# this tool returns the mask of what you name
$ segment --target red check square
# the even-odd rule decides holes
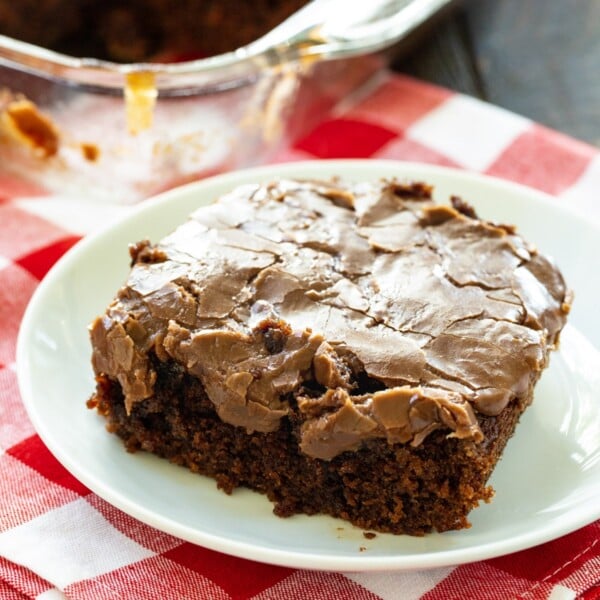
[[[383,146],[396,137],[395,133],[378,125],[347,119],[334,119],[322,123],[309,134],[298,142],[295,147],[320,158],[369,158]]]
[[[451,598],[475,598],[479,600],[493,600],[515,598],[531,589],[531,581],[514,576],[483,562],[461,566],[456,569],[431,590],[422,596],[420,600],[447,600]],[[541,595],[551,589],[552,585],[544,585],[540,590],[540,595],[535,598],[547,598],[547,594]]]
[[[38,472],[49,480],[82,496],[89,494],[89,490],[66,470],[54,457],[40,439],[38,435],[33,435],[9,449],[7,453]]]
[[[276,584],[294,572],[292,569],[247,561],[243,559],[223,554],[187,543],[185,543],[162,555],[193,571],[200,573],[209,578],[228,593],[233,598],[248,598]]]
[[[46,581],[35,574],[25,567],[14,563],[0,556],[0,599],[5,600],[25,600],[36,597],[51,589],[51,585]]]
[[[39,249],[16,260],[16,263],[29,271],[37,279],[41,280],[59,258],[80,239],[78,236],[67,236],[49,245]]]
[[[20,397],[19,392],[16,371],[10,368],[0,368],[0,449],[5,449],[17,444],[34,433],[33,426],[27,415],[26,411]]]
[[[28,182],[13,175],[0,171],[0,203],[8,201],[13,198],[29,196],[43,196],[48,194],[48,191],[43,188],[39,185],[32,182]]]
[[[63,506],[79,498],[79,496],[71,490],[50,481],[36,471],[8,453],[0,455],[0,500],[0,504],[3,508],[0,512],[0,533],[40,516],[45,515],[52,510]]]
[[[28,254],[34,250],[52,244],[68,235],[64,229],[24,210],[11,203],[0,204],[0,222],[2,226],[2,235],[0,235],[0,255],[10,258],[16,259],[23,255]]]
[[[550,194],[559,194],[576,182],[596,154],[591,147],[538,125],[534,125],[513,141],[487,170],[488,174],[515,181]]]
[[[598,543],[600,531],[600,522],[594,524],[558,539],[547,543],[542,547],[536,547],[486,561],[487,563],[516,577],[529,579],[533,581],[542,580],[557,584],[579,568],[594,555],[600,557],[600,544]],[[564,556],[576,556],[565,564]]]
[[[0,362],[7,364],[14,363],[16,343],[20,322],[33,292],[38,282],[31,274],[17,265],[10,263],[0,270]]]
[[[192,599],[231,600],[230,596],[200,572],[194,571],[158,555],[119,568],[92,578],[70,584],[64,590],[68,598],[76,598],[80,600],[98,600],[98,598],[148,600],[171,600]],[[238,577],[236,573],[229,578]]]

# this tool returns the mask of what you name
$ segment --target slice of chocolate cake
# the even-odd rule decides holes
[[[385,532],[418,534],[466,527],[468,511],[493,494],[487,482],[524,409],[531,403],[534,387],[566,321],[570,298],[558,269],[509,227],[481,221],[464,201],[453,197],[451,207],[433,203],[430,185],[385,181],[358,184],[284,180],[264,185],[245,185],[192,215],[190,219],[156,245],[144,240],[131,248],[132,268],[128,279],[106,311],[90,325],[97,390],[88,403],[108,419],[108,428],[123,439],[128,450],[144,449],[216,479],[218,486],[228,493],[243,485],[266,494],[274,502],[277,515],[326,513],[365,528]]]

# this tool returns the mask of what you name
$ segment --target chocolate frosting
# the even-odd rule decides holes
[[[496,416],[512,401],[530,403],[534,386],[566,320],[571,297],[557,268],[516,234],[514,228],[478,220],[472,208],[456,197],[452,207],[433,203],[430,187],[423,183],[404,184],[394,180],[355,184],[282,180],[265,185],[242,186],[210,206],[197,210],[188,221],[155,246],[144,240],[131,248],[133,264],[128,280],[109,307],[90,327],[95,371],[120,381],[128,412],[138,402],[151,397],[156,378],[149,355],[176,362],[201,381],[221,420],[250,431],[274,432],[296,403],[301,420],[299,449],[307,455],[328,460],[342,452],[355,450],[371,438],[385,438],[391,443],[419,444],[434,430],[443,429],[451,436],[482,441],[477,414]]]

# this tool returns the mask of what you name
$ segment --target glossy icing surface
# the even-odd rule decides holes
[[[452,436],[482,440],[476,414],[498,415],[510,401],[529,402],[533,388],[566,319],[570,298],[558,269],[517,235],[512,227],[483,222],[458,198],[449,207],[433,203],[429,186],[388,181],[357,184],[284,180],[265,185],[242,186],[212,205],[198,210],[187,222],[154,246],[142,241],[132,249],[133,266],[127,282],[108,309],[91,326],[94,369],[120,382],[129,408],[152,395],[155,376],[148,354],[154,353],[162,360],[173,360],[201,380],[221,419],[252,431],[273,431],[295,403],[302,417],[300,447],[307,455],[325,459],[359,447],[367,438],[384,437],[393,442],[420,444],[430,432],[442,428]]]

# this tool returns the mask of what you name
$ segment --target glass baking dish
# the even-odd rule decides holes
[[[309,129],[326,108],[330,108],[386,63],[386,51],[450,2],[446,0],[373,0],[366,6],[339,0],[313,0],[284,23],[249,45],[218,56],[171,64],[149,63],[121,64],[88,58],[75,58],[0,35],[0,167],[36,181],[52,191],[105,199],[120,203],[133,203],[156,192],[212,174],[268,161],[280,147]]]

